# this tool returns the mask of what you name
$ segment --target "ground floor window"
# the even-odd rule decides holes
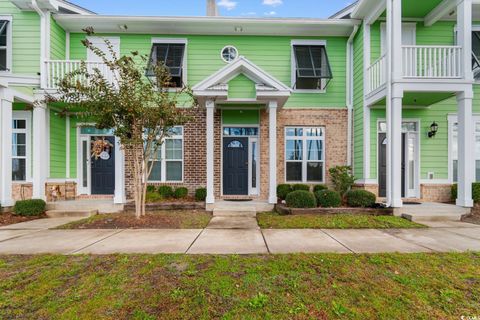
[[[451,162],[452,170],[452,174],[453,182],[458,182],[458,124],[456,118],[451,125],[451,144],[452,164]],[[475,172],[475,181],[480,181],[480,118],[475,117],[474,127],[475,143],[474,150]]]
[[[25,112],[14,112],[12,127],[12,181],[25,181],[28,179],[29,157],[31,145],[30,144],[30,114]]]
[[[286,182],[324,182],[324,163],[325,159],[324,140],[324,128],[320,127],[287,127],[285,130],[285,152]]]
[[[151,164],[153,161],[153,167],[149,178],[149,182],[179,182],[183,181],[183,127],[178,126],[171,129],[170,135],[166,138],[164,142],[158,150],[156,157],[152,157]]]

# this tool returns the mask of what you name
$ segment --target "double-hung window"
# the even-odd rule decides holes
[[[476,31],[472,31],[472,68],[475,80],[480,80],[480,30]]]
[[[452,164],[451,162],[452,170],[452,174],[453,182],[458,182],[458,122],[453,122],[451,130],[451,153]],[[475,172],[475,181],[480,181],[480,119],[476,117],[474,125],[475,130],[474,135],[475,141],[474,150]]]
[[[151,77],[155,76],[153,69],[154,65],[163,64],[168,69],[171,79],[168,87],[177,88],[183,87],[185,82],[185,77],[184,64],[186,43],[176,43],[153,43],[150,56],[149,66],[147,70],[147,76]]]
[[[324,182],[324,165],[325,159],[324,128],[320,127],[287,127],[285,130],[285,136],[286,182]]]
[[[150,182],[179,182],[183,181],[183,127],[177,126],[179,127],[173,127],[169,135],[158,149],[156,157],[152,157],[151,164],[153,161],[153,167],[149,179]]]
[[[9,49],[10,41],[10,21],[8,20],[2,20],[0,17],[0,72],[3,71],[8,71],[10,70],[9,53],[11,49],[10,47]]]
[[[310,42],[294,41],[292,44],[293,51],[292,72],[292,84],[294,89],[299,90],[325,90],[328,83],[333,77],[326,50],[325,42]]]
[[[28,165],[29,167],[28,157],[30,153],[30,139],[29,135],[30,117],[26,115],[16,115],[14,114],[12,126],[12,181],[26,181],[28,178]]]

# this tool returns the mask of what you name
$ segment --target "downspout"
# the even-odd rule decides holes
[[[40,16],[40,76],[41,88],[46,88],[46,74],[45,70],[46,52],[46,34],[47,36],[46,24],[47,14],[43,11],[42,11],[38,5],[37,0],[31,0],[31,6],[33,10]]]
[[[348,121],[347,130],[347,165],[352,167],[353,149],[353,98],[354,94],[353,89],[354,84],[353,81],[353,61],[354,57],[353,52],[353,41],[358,31],[359,28],[356,24],[347,42],[347,49],[346,55],[347,59],[346,72],[347,75],[346,80],[346,95],[347,117],[347,123]]]

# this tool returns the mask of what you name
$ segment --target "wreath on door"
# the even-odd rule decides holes
[[[110,157],[111,151],[113,147],[113,144],[108,140],[104,138],[106,137],[96,137],[94,141],[91,142],[91,156],[95,158],[95,160],[98,160],[99,158],[103,160],[108,160]]]

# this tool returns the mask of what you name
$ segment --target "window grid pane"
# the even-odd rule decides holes
[[[158,149],[157,154],[157,158],[154,162],[151,173],[149,177],[149,181],[162,182],[168,182],[173,181],[177,182],[183,180],[183,127],[172,127],[169,133],[169,137],[165,139],[163,144]]]

